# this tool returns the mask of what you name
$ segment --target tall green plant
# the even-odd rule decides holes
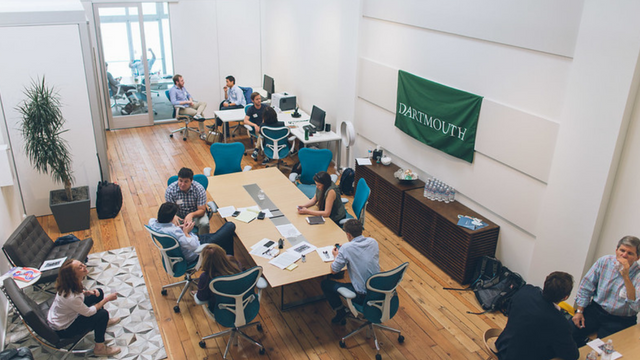
[[[21,132],[25,142],[25,151],[32,164],[38,172],[50,175],[55,182],[64,184],[67,200],[72,201],[71,187],[74,180],[73,173],[71,169],[71,159],[68,142],[60,136],[68,130],[63,130],[64,120],[60,109],[61,103],[59,93],[52,87],[48,87],[45,83],[45,78],[43,75],[42,80],[38,79],[33,81],[23,92],[26,97],[16,108],[22,116],[21,123]]]

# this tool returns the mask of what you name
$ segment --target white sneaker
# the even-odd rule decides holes
[[[201,119],[205,119],[204,118],[202,115],[198,114],[194,115],[193,118],[197,120]]]

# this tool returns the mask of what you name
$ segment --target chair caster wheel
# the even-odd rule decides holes
[[[404,336],[400,335],[398,337],[398,341],[399,343],[403,343],[405,339]]]
[[[173,134],[168,135],[171,137],[169,138],[173,138]]]
[[[339,342],[339,346],[342,348],[346,348],[346,342],[345,344],[344,340],[342,340]]]
[[[263,328],[261,324],[257,324],[257,330],[261,332],[263,331]]]
[[[259,354],[262,355],[264,355],[266,352],[265,348],[263,347],[259,350]]]
[[[376,354],[376,360],[381,360],[382,358],[383,357],[379,354]]]
[[[180,308],[177,304],[173,309],[175,313],[180,313]]]
[[[167,295],[167,291],[168,290],[164,289],[161,291],[161,295],[166,296]]]
[[[184,136],[183,141],[186,141],[188,139],[185,137]]]
[[[206,344],[205,341],[201,341],[200,340],[199,345],[201,348],[206,348]]]

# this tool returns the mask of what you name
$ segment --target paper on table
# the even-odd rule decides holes
[[[68,257],[65,257],[61,258],[49,260],[46,260],[41,266],[39,270],[42,272],[53,269],[61,267],[61,266],[66,259]]]
[[[259,247],[263,248],[265,247],[264,245],[268,243],[270,241],[272,241],[274,243],[267,247],[274,247],[277,245],[277,241],[273,241],[267,238],[263,238],[263,239],[259,241],[251,247],[252,250]]]
[[[604,341],[598,338],[587,343],[587,345],[593,349],[597,352],[599,356],[602,355],[603,352],[601,348],[605,345]],[[619,358],[623,356],[619,352],[615,351],[612,356],[612,360],[618,359]]]
[[[247,211],[255,212],[256,213],[260,212],[260,210],[259,206],[255,205],[254,206],[242,208],[238,208],[237,210],[242,212]]]
[[[305,241],[303,241],[298,244],[288,249],[287,252],[291,252],[296,253],[301,255],[305,255],[309,253],[314,251],[316,248],[315,246]]]
[[[284,252],[279,255],[270,261],[268,262],[271,264],[281,269],[284,269],[295,262],[301,258],[301,255],[296,253],[291,252]]]
[[[218,213],[219,213],[221,217],[225,218],[231,216],[236,210],[234,206],[228,206],[226,207],[218,208]]]
[[[371,160],[368,158],[356,158],[357,164],[360,165],[372,165]]]
[[[236,218],[236,220],[242,221],[248,223],[256,218],[258,213],[248,209],[246,209],[240,213]]]
[[[295,226],[291,224],[285,224],[283,225],[276,226],[276,227],[282,236],[286,238],[296,237],[300,235],[302,235],[301,234]]]
[[[334,260],[334,258],[332,252],[334,246],[329,245],[331,246],[320,247],[322,248],[316,248],[316,250],[321,259],[325,262],[329,262]]]

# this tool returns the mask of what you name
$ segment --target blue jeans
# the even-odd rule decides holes
[[[211,233],[199,235],[199,240],[201,244],[205,244],[214,243],[218,245],[224,249],[227,254],[232,255],[234,254],[234,248],[233,244],[236,225],[232,222],[226,222],[220,229],[214,233]]]
[[[321,282],[321,288],[326,298],[333,310],[338,310],[343,307],[341,297],[338,292],[338,288],[344,287],[356,293],[356,298],[352,300],[355,303],[361,304],[364,302],[365,294],[361,294],[357,293],[351,283],[343,283],[334,281],[332,280],[326,279]]]

